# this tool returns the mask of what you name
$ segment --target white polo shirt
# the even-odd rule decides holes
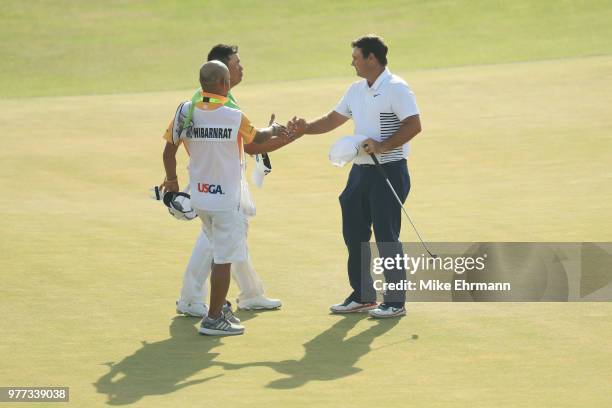
[[[386,67],[371,87],[368,86],[366,78],[356,82],[350,86],[334,110],[343,116],[353,119],[355,127],[354,133],[366,136],[380,142],[390,138],[399,128],[401,121],[411,116],[419,114],[414,93],[403,79],[391,73]],[[377,155],[379,162],[384,163],[400,160],[408,157],[409,147],[407,143],[394,149]],[[354,159],[354,164],[373,164],[371,157],[361,149],[359,155]]]

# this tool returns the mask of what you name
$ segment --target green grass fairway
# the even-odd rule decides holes
[[[609,303],[509,304],[410,303],[408,316],[402,320],[378,322],[355,316],[328,316],[327,307],[347,293],[337,197],[345,182],[347,170],[334,168],[327,162],[327,150],[336,137],[352,132],[349,125],[327,136],[307,136],[273,155],[274,169],[263,190],[254,190],[259,215],[253,220],[249,240],[254,262],[271,296],[281,296],[285,304],[281,311],[239,314],[248,327],[246,336],[216,339],[196,335],[197,319],[176,317],[173,308],[185,264],[198,231],[198,223],[180,223],[170,218],[161,206],[147,198],[147,189],[161,179],[161,134],[179,101],[191,91],[0,100],[2,198],[0,222],[3,284],[0,288],[2,385],[70,385],[72,406],[87,407],[114,405],[146,407],[208,406],[213,407],[334,407],[351,405],[401,407],[610,407],[612,307]],[[607,241],[612,240],[610,164],[612,115],[612,56],[404,72],[419,97],[425,131],[413,142],[410,163],[413,187],[407,207],[428,240]],[[253,122],[262,126],[272,110],[283,120],[296,113],[312,117],[330,109],[354,77],[240,85],[235,92]],[[414,239],[410,229],[404,226],[403,240]]]
[[[136,0],[93,2],[70,0],[31,0],[25,1],[3,1],[0,16],[0,97],[132,92],[170,90],[192,87],[194,75],[212,45],[223,41],[239,44],[249,82],[270,82],[352,75],[349,43],[358,36],[372,31],[381,35],[391,44],[390,59],[397,69],[429,68],[612,54],[612,10],[609,0],[512,0],[434,0],[422,1],[388,0],[283,1],[273,0],[218,2],[193,0],[145,2]]]
[[[219,42],[239,44],[245,79],[233,92],[255,125],[264,126],[273,111],[282,122],[297,114],[310,119],[330,111],[355,78],[350,62],[350,41],[371,31],[384,36],[390,47],[390,68],[413,86],[422,112],[423,132],[412,142],[409,163],[412,187],[406,207],[427,241],[612,241],[612,7],[609,0],[446,0],[236,1],[230,2],[113,0],[105,2],[31,0],[2,2],[0,9],[0,265],[0,386],[70,386],[70,407],[218,407],[237,408],[352,407],[501,408],[564,407],[607,408],[612,407],[612,303],[409,303],[407,317],[389,322],[328,315],[328,307],[348,294],[338,197],[345,184],[349,168],[336,169],[326,160],[329,147],[338,137],[354,132],[350,123],[329,135],[306,136],[272,155],[274,170],[261,190],[253,188],[259,215],[250,222],[249,245],[256,269],[265,282],[268,296],[283,298],[281,311],[238,314],[248,329],[244,336],[220,339],[197,336],[198,318],[176,317],[174,307],[185,266],[199,231],[199,221],[184,224],[171,218],[160,204],[148,199],[148,189],[162,180],[162,135],[179,102],[190,96],[197,85],[196,72],[210,46]],[[180,154],[179,180],[186,184],[186,154]],[[415,240],[412,230],[404,223],[402,240]],[[229,298],[238,295],[234,283]]]

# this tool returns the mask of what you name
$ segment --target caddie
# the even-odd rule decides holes
[[[211,270],[212,253],[205,248],[211,248],[206,244],[207,238],[205,233],[201,232],[192,253],[183,275],[183,282],[179,298],[176,303],[177,313],[193,316],[205,316],[207,312],[205,301],[207,297],[208,287],[206,283]],[[244,261],[233,263],[231,269],[231,274],[241,291],[236,299],[238,308],[249,310],[276,309],[281,307],[282,303],[280,299],[268,298],[265,293],[265,288],[252,263],[247,244],[247,257]],[[253,175],[255,183],[261,185],[264,171],[268,172],[271,167],[267,153],[274,151],[297,139],[291,138],[273,137],[260,144],[251,143],[244,146],[245,152],[251,155],[255,155],[256,164]],[[234,45],[218,44],[211,49],[207,57],[207,61],[218,60],[225,64],[230,72],[230,90],[238,85],[243,80],[243,68],[238,52],[238,47]],[[255,214],[254,205],[252,201],[246,180],[243,178],[243,184],[244,204],[242,213],[246,231],[248,231],[248,218]],[[240,110],[237,100],[229,90],[225,106]],[[242,164],[243,177],[246,172],[246,161],[243,157]],[[193,98],[198,99],[200,94],[200,89],[195,92]],[[270,126],[274,120],[274,115],[272,115]]]
[[[166,176],[164,187],[166,191],[179,192],[179,184],[176,172],[176,153],[182,141],[189,153],[189,174],[191,189],[191,203],[202,223],[202,229],[208,238],[204,243],[206,251],[213,251],[212,263],[210,308],[207,316],[203,318],[199,332],[208,335],[234,335],[244,333],[244,328],[235,317],[226,303],[226,298],[230,282],[230,263],[241,262],[247,259],[245,226],[241,215],[242,177],[241,161],[244,154],[243,143],[261,143],[274,135],[286,137],[286,128],[276,124],[257,130],[240,110],[225,106],[230,86],[230,72],[222,62],[214,60],[206,63],[200,68],[201,99],[182,103],[178,108],[176,114],[164,136],[166,143],[163,155],[163,160]]]

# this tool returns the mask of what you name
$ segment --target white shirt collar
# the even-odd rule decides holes
[[[368,88],[373,91],[379,90],[378,89],[385,80],[391,76],[391,74],[387,66],[385,68],[377,78],[376,80],[371,87]],[[367,80],[365,80],[366,86],[367,89]]]

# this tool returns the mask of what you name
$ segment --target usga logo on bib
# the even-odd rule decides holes
[[[202,193],[219,194],[223,195],[225,193],[223,193],[221,185],[212,184],[198,183],[198,191]]]

